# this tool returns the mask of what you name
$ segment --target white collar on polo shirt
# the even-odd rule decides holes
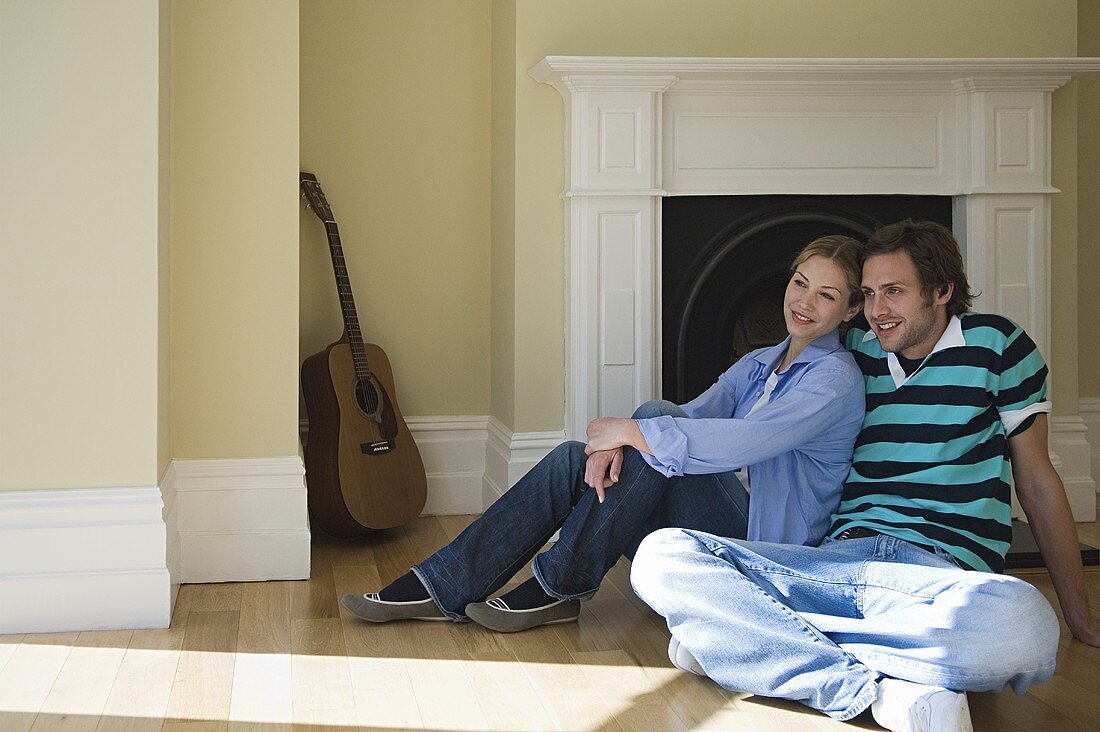
[[[966,342],[962,331],[960,318],[952,314],[945,330],[930,353],[922,360],[921,365],[910,374],[906,374],[895,354],[891,352],[887,353],[887,362],[896,388],[900,388],[922,367],[929,356],[940,351],[954,347],[965,346]],[[878,338],[873,329],[867,332],[863,338],[864,342]]]

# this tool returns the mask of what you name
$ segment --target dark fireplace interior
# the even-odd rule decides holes
[[[842,233],[864,241],[876,227],[902,219],[933,220],[951,227],[952,198],[945,196],[834,196],[774,195],[770,196],[698,196],[665,198],[662,211],[662,299],[663,397],[679,404],[690,400],[710,386],[725,369],[750,350],[780,342],[787,335],[782,314],[782,300],[792,259],[805,244],[822,235]]]

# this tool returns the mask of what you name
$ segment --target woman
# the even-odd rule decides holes
[[[588,443],[568,442],[557,447],[452,542],[377,593],[345,596],[341,601],[354,615],[376,623],[399,619],[474,621],[504,633],[578,618],[581,600],[593,596],[606,573],[623,554],[631,558],[644,536],[662,527],[692,528],[724,536],[787,543],[818,544],[837,505],[864,412],[864,383],[852,356],[841,347],[837,328],[861,309],[861,245],[849,237],[829,236],[813,241],[796,257],[782,307],[789,336],[782,344],[749,353],[726,371],[712,387],[682,408],[667,402],[647,402],[629,419],[599,418],[587,427]],[[485,601],[533,557],[534,576],[505,595]],[[734,471],[746,467],[753,498]],[[559,539],[549,551],[535,555],[560,527]]]

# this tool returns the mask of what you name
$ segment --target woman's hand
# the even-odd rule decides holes
[[[596,419],[589,423],[586,432],[588,439],[586,454],[590,455],[596,452],[629,446],[647,453],[651,451],[635,420],[631,419],[605,417]]]
[[[623,458],[623,451],[620,447],[612,450],[598,451],[590,454],[586,462],[585,483],[594,489],[601,504],[605,500],[605,490],[618,481]]]

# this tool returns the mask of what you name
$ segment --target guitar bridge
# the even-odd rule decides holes
[[[386,439],[373,442],[360,444],[362,453],[369,455],[376,455],[388,453],[395,447],[395,440],[391,439]]]

